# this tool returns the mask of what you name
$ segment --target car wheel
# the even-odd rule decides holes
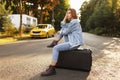
[[[54,34],[51,36],[54,37]]]

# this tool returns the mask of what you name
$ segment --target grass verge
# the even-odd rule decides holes
[[[0,45],[3,44],[5,44],[18,41],[30,39],[30,38],[29,34],[23,34],[21,38],[20,36],[8,37],[0,38]]]

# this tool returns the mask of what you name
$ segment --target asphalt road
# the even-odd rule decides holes
[[[46,77],[41,77],[40,74],[42,71],[46,69],[49,64],[51,60],[52,50],[51,48],[46,48],[47,44],[52,43],[50,42],[54,39],[52,38],[48,38],[50,39],[34,39],[22,41],[12,43],[3,45],[0,45],[0,80],[86,80],[89,74],[89,72],[76,71],[72,70],[62,69],[57,69],[57,75]],[[85,45],[79,48],[88,48],[92,50],[93,52],[93,60],[95,60],[101,56],[102,56],[102,50],[107,46],[104,43],[114,40],[113,38],[97,36],[92,34],[84,33],[83,32],[84,42],[85,40]]]

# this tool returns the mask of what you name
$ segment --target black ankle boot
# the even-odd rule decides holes
[[[57,74],[56,73],[55,66],[51,66],[51,64],[48,69],[45,69],[47,70],[43,72],[42,71],[41,76],[49,76]]]
[[[53,40],[51,44],[46,47],[55,47],[53,46],[57,45],[58,41]]]

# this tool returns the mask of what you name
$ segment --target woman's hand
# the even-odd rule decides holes
[[[57,34],[60,34],[60,31],[58,31]]]
[[[66,22],[67,18],[67,11],[66,14],[63,20],[63,22]]]

